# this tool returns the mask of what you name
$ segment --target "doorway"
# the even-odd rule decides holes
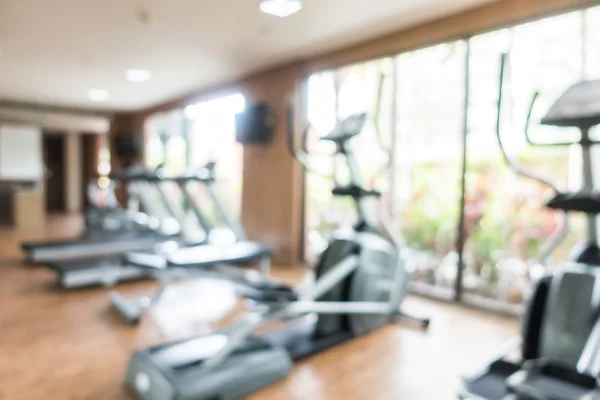
[[[13,213],[13,195],[12,191],[8,190],[4,190],[0,187],[0,227],[12,226],[14,222]]]
[[[65,183],[66,162],[65,151],[65,135],[60,134],[46,133],[43,138],[43,147],[44,163],[46,167],[45,198],[46,210],[49,212],[66,212],[66,201],[65,194],[66,190]]]

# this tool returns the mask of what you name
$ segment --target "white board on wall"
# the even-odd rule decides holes
[[[0,180],[21,181],[37,181],[42,179],[44,175],[44,167],[42,151],[42,135],[41,130],[38,126],[2,124],[0,127]]]

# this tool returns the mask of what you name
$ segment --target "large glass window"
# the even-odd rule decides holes
[[[466,43],[459,41],[435,46],[400,55],[397,59],[397,157],[397,186],[395,201],[398,210],[397,221],[407,243],[414,251],[413,256],[416,268],[414,279],[415,284],[422,289],[434,288],[439,293],[451,297],[455,282],[458,262],[457,243],[458,224],[460,213],[463,115]]]
[[[174,111],[157,114],[150,118],[146,130],[146,166],[149,168],[155,168],[160,165],[164,166],[166,172],[170,174],[180,174],[186,170],[188,162],[184,113],[180,110],[174,110]]]
[[[180,110],[157,114],[150,118],[147,125],[146,156],[146,166],[151,169],[162,165],[167,175],[179,175],[185,172],[196,172],[209,163],[216,163],[215,173],[216,179],[214,187],[225,208],[231,212],[233,217],[238,218],[241,212],[241,200],[243,157],[243,148],[236,140],[235,115],[245,109],[245,97],[240,93],[192,104]],[[224,224],[206,187],[189,184],[188,188],[200,207],[211,226],[217,228]],[[195,224],[195,220],[190,208],[186,204],[175,183],[169,193],[177,197],[177,201],[188,211],[187,216],[190,224]]]
[[[538,127],[539,120],[554,100],[570,86],[583,77],[581,27],[581,13],[572,13],[471,38],[470,75],[469,131],[467,139],[467,175],[466,196],[468,212],[465,216],[464,278],[462,283],[466,295],[473,294],[511,304],[519,304],[527,295],[533,281],[541,272],[540,268],[531,269],[541,261],[551,265],[567,260],[571,248],[584,233],[581,218],[577,216],[570,217],[571,231],[548,260],[539,260],[539,253],[552,234],[562,228],[562,215],[544,208],[544,200],[553,194],[552,188],[532,180],[518,176],[508,168],[499,151],[495,132],[500,54],[509,53],[505,83],[505,100],[501,114],[502,138],[511,157],[527,170],[552,182],[561,190],[581,188],[577,178],[580,169],[573,169],[578,153],[567,147],[532,147],[526,143],[524,133],[527,115],[534,92],[540,92],[531,123],[532,136],[537,140],[546,142],[559,141],[570,133],[564,129]]]
[[[464,300],[487,299],[510,307],[520,305],[528,293],[532,282],[543,270],[538,255],[551,234],[561,227],[562,214],[545,209],[544,202],[553,192],[549,187],[516,175],[506,164],[499,150],[495,132],[500,57],[503,52],[508,54],[501,124],[503,140],[510,155],[526,169],[555,183],[560,190],[578,190],[581,186],[581,160],[579,147],[531,147],[524,138],[525,123],[533,93],[540,92],[531,120],[531,134],[537,140],[551,142],[573,137],[574,131],[538,125],[542,115],[564,90],[580,79],[600,79],[600,6],[474,36],[467,40],[442,44],[401,54],[393,58],[367,62],[313,75],[309,80],[308,116],[317,135],[323,135],[340,118],[354,112],[369,112],[371,125],[357,141],[366,175],[373,174],[382,159],[382,147],[393,146],[393,163],[383,181],[371,182],[388,193],[386,200],[409,247],[416,267],[413,288],[446,297],[456,295],[455,289],[460,287]],[[331,182],[309,173],[307,177],[307,220],[310,254],[317,254],[335,227],[352,223],[351,205],[330,198]],[[567,260],[572,246],[586,234],[584,216],[569,216],[569,233],[547,262],[549,266]],[[377,80],[384,75],[383,96],[378,96]],[[333,168],[330,158],[317,163],[322,169]],[[461,259],[463,268],[461,281],[456,283]],[[600,175],[600,163],[595,163],[596,181]],[[600,140],[600,129],[595,129],[591,135]],[[459,233],[462,214],[464,230]]]
[[[352,139],[351,148],[360,166],[363,183],[367,188],[375,187],[385,194],[389,189],[389,182],[386,165],[390,162],[391,142],[391,109],[392,93],[390,83],[393,65],[392,58],[373,62],[354,65],[332,72],[326,72],[311,76],[308,82],[308,117],[311,128],[307,139],[311,165],[314,170],[307,173],[307,201],[306,206],[307,236],[307,258],[311,259],[322,251],[334,231],[340,228],[349,228],[357,221],[354,202],[348,198],[334,198],[331,193],[334,174],[340,183],[346,182],[350,176],[341,156],[335,157],[333,144],[318,140],[333,129],[337,121],[358,113],[367,113],[366,127],[359,137]]]
[[[188,106],[185,110],[185,115],[188,120],[188,145],[189,167],[192,171],[197,170],[209,162],[216,162],[216,186],[228,210],[232,211],[237,218],[241,212],[241,199],[243,164],[243,146],[236,142],[235,115],[245,110],[245,97],[240,94],[235,94]],[[206,209],[212,206],[209,202],[205,202]]]

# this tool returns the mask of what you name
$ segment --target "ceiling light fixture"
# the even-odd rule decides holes
[[[281,17],[286,17],[291,15],[301,10],[302,8],[302,0],[261,0],[259,7],[262,12],[276,16]]]
[[[110,97],[109,93],[107,90],[103,89],[99,89],[93,88],[95,89],[90,89],[87,94],[88,95],[88,99],[95,102],[102,102],[107,101]]]
[[[152,76],[152,74],[150,70],[146,69],[139,69],[131,68],[133,69],[128,69],[125,73],[125,77],[128,81],[135,82],[145,82],[149,80]]]

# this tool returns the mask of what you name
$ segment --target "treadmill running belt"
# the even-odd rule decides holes
[[[92,269],[104,266],[110,266],[122,264],[122,258],[118,256],[116,257],[87,257],[74,259],[58,262],[49,262],[45,266],[57,272],[66,272],[70,270]]]
[[[72,246],[102,243],[110,244],[112,242],[146,240],[149,238],[159,237],[163,238],[169,236],[161,236],[154,232],[130,232],[128,233],[109,233],[101,235],[79,237],[77,238],[51,241],[29,242],[22,243],[21,248],[26,251],[29,251],[41,248],[48,248],[68,246]]]
[[[131,251],[135,251],[151,249],[158,243],[170,240],[165,236],[155,234],[131,235],[113,235],[109,237],[100,238],[96,238],[89,240],[82,238],[70,241],[56,242],[51,242],[36,244],[23,244],[28,260],[34,263],[44,263],[68,260],[73,259],[80,259],[84,257],[97,257],[114,255]]]
[[[188,267],[209,265],[217,263],[222,263],[241,264],[254,262],[264,257],[270,256],[272,250],[260,244],[253,242],[238,242],[224,246],[216,245],[209,245],[185,248],[179,250],[169,255],[167,259],[169,264],[173,266]]]

